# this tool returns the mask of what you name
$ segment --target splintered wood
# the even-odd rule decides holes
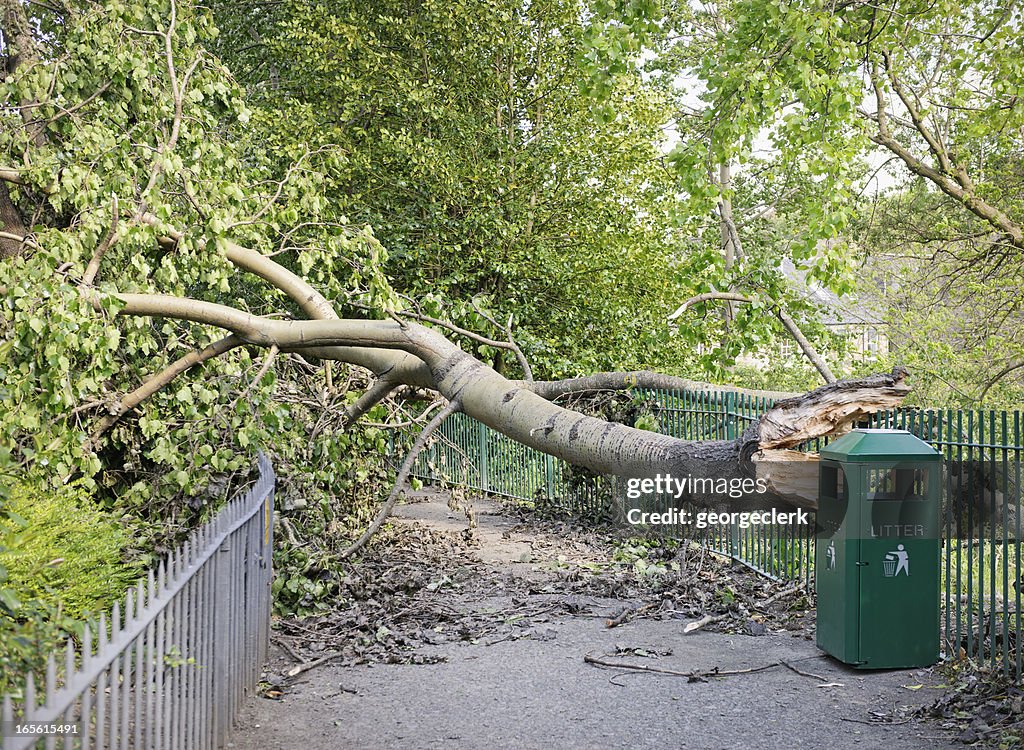
[[[905,382],[906,371],[897,367],[891,374],[873,376],[829,384],[807,394],[777,402],[775,406],[763,415],[755,428],[758,450],[752,457],[757,478],[764,479],[772,493],[798,506],[817,509],[818,454],[812,452],[789,450],[807,441],[824,436],[836,437],[849,431],[860,421],[876,412],[897,407],[911,389]]]
[[[907,374],[903,368],[897,368],[889,375],[874,375],[861,379],[841,381],[821,387],[805,395],[781,401],[762,416],[757,428],[759,447],[763,450],[795,447],[809,440],[827,435],[836,436],[846,433],[859,421],[876,412],[897,407],[910,391],[910,386],[904,382]]]

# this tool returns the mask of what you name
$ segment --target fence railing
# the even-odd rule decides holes
[[[950,654],[963,654],[1003,669],[1018,678],[1024,675],[1020,645],[1022,568],[1021,547],[1021,486],[1023,458],[1021,412],[900,408],[873,416],[871,426],[906,429],[932,445],[944,455],[946,484],[943,514],[943,583],[945,604],[942,621]]]
[[[972,411],[903,408],[876,414],[866,426],[908,429],[944,454],[946,475],[943,511],[943,623],[947,653],[983,661],[1019,679],[1024,673],[1020,646],[1022,589],[1024,585],[1021,544],[1021,495],[1024,454],[1021,412]],[[599,516],[616,501],[618,489],[612,477],[594,477],[503,436],[462,415],[454,415],[441,427],[440,436],[419,458],[413,474],[429,481],[443,481],[589,516]],[[771,399],[734,392],[701,392],[638,390],[634,394],[655,417],[661,433],[688,440],[734,439],[773,404]],[[813,527],[759,525],[749,527],[715,526],[698,539],[705,545],[770,577],[803,582],[810,588],[813,577],[815,547]],[[818,451],[828,440],[816,440],[802,447]]]
[[[242,497],[229,503],[125,596],[123,607],[118,604],[93,627],[86,626],[80,645],[69,641],[62,653],[50,655],[41,692],[29,674],[20,704],[5,695],[2,708],[3,750],[20,750],[34,746],[163,750],[218,748],[225,742],[242,699],[256,685],[269,643],[272,569],[272,523],[275,476],[267,456],[259,454],[257,483]],[[42,727],[46,736],[34,735]]]
[[[584,474],[567,463],[522,444],[461,413],[450,416],[440,427],[438,440],[431,441],[418,457],[411,474],[427,481],[441,481],[491,494],[522,500],[580,515],[599,514],[606,509],[614,489],[614,478]]]

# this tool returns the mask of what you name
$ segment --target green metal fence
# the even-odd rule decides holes
[[[650,409],[657,419],[659,432],[686,440],[733,440],[774,404],[774,399],[731,391],[637,390],[633,394]],[[813,580],[814,546],[813,524],[805,526],[753,526],[746,528],[717,525],[703,531],[698,540],[712,550],[736,560],[773,579],[801,581],[810,589]],[[815,440],[807,449],[816,450],[819,442]]]
[[[946,484],[943,512],[943,576],[944,602],[943,623],[947,647],[951,656],[966,655],[1020,678],[1024,674],[1019,639],[1021,632],[1021,542],[1022,412],[974,411],[904,408],[875,415],[870,426],[906,429],[931,444],[944,455]]]
[[[1021,522],[1020,513],[1022,462],[1021,412],[967,411],[903,408],[875,415],[865,426],[907,429],[944,453],[946,472],[943,545],[944,629],[947,654],[979,660],[1019,678],[1024,672],[1018,641],[1021,630]],[[459,413],[448,419],[416,463],[413,474],[428,481],[441,481],[593,518],[610,515],[621,490],[614,478],[592,475],[514,441]],[[655,416],[659,432],[688,440],[732,440],[774,403],[767,398],[729,391],[698,392],[638,390],[633,395]],[[814,542],[813,526],[716,526],[699,533],[695,540],[772,578],[803,582],[810,589],[813,578]],[[802,447],[819,451],[825,439]]]
[[[458,412],[448,418],[438,430],[437,436],[418,457],[411,474],[430,482],[442,482],[533,503],[536,507],[560,510],[576,515],[599,518],[607,513],[615,488],[615,478],[590,474],[505,436]]]

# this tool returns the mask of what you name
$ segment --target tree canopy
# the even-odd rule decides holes
[[[1023,9],[1016,2],[873,3],[819,0],[798,3],[748,0],[666,8],[666,25],[675,31],[664,44],[663,55],[688,71],[691,92],[680,107],[685,128],[673,156],[690,199],[706,213],[738,196],[757,215],[758,202],[743,198],[745,184],[722,179],[723,170],[740,168],[746,180],[762,181],[773,187],[778,214],[791,218],[781,247],[762,242],[760,273],[752,276],[751,263],[723,263],[708,282],[709,291],[749,291],[763,301],[793,300],[792,286],[778,276],[780,256],[807,270],[807,279],[841,295],[858,290],[877,303],[888,319],[897,356],[923,362],[926,349],[937,341],[964,353],[957,361],[956,387],[933,393],[970,403],[968,380],[984,382],[1022,359],[1014,336],[1022,244],[1021,170],[1023,60],[1019,40]],[[945,335],[936,330],[944,316],[929,317],[927,298],[948,302],[946,312],[969,305],[982,292],[1006,324],[970,344],[954,330]],[[873,199],[879,171],[907,184],[906,200]],[[900,314],[906,302],[881,299],[878,288],[902,286],[921,314],[912,320]],[[933,269],[946,276],[946,284],[919,283]],[[914,205],[913,221],[903,209],[897,223],[890,208]],[[900,255],[902,263],[875,262]],[[929,367],[929,382],[943,375]],[[750,218],[738,212],[735,224]],[[749,333],[742,344],[757,343]]]
[[[672,116],[668,91],[630,64],[608,87],[603,101],[617,111],[613,120],[595,117],[593,99],[580,93],[589,28],[581,22],[582,5],[564,0],[468,2],[383,3],[368,11],[365,3],[274,3],[257,12],[248,4],[215,4],[221,34],[214,46],[249,92],[248,103],[282,154],[328,149],[337,161],[325,178],[324,193],[339,222],[370,226],[389,252],[383,267],[394,289],[428,316],[447,317],[465,327],[500,334],[468,304],[473,299],[502,324],[512,318],[519,342],[542,376],[580,375],[594,370],[657,364],[670,369],[687,359],[669,344],[663,317],[678,288],[673,177],[663,160],[663,129]],[[482,348],[481,355],[503,369],[508,355]]]
[[[782,335],[795,336],[824,379],[843,351],[820,326],[817,304],[784,268],[788,260],[802,281],[840,294],[880,284],[858,264],[884,254],[877,273],[904,276],[900,293],[878,301],[894,325],[927,334],[893,336],[895,359],[924,361],[958,351],[958,378],[983,398],[1023,360],[1016,332],[1021,249],[1021,53],[1014,39],[1022,17],[1016,5],[727,2],[697,7],[634,0],[366,3],[25,2],[0,0],[4,77],[0,84],[0,396],[0,472],[40,486],[77,482],[117,513],[131,513],[172,532],[202,517],[255,446],[273,444],[288,507],[302,507],[311,533],[363,526],[385,475],[386,424],[428,419],[407,404],[424,390],[527,443],[600,471],[629,471],[704,458],[733,466],[752,445],[787,442],[760,434],[706,453],[676,440],[578,415],[549,401],[582,381],[540,382],[603,370],[732,373],[736,358]],[[888,153],[915,182],[873,203],[864,199],[872,149]],[[962,325],[977,293],[987,296],[985,336]],[[316,570],[334,550],[293,550],[298,566]],[[899,375],[867,382],[896,399],[906,393]],[[945,319],[917,303],[915,287],[947,303]],[[638,376],[619,372],[592,382],[622,388]],[[912,262],[895,261],[901,247],[911,247]],[[917,287],[923,263],[936,273]]]

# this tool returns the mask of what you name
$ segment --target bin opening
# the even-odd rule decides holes
[[[928,496],[928,471],[912,468],[868,468],[866,474],[867,501],[905,501],[926,500]]]

